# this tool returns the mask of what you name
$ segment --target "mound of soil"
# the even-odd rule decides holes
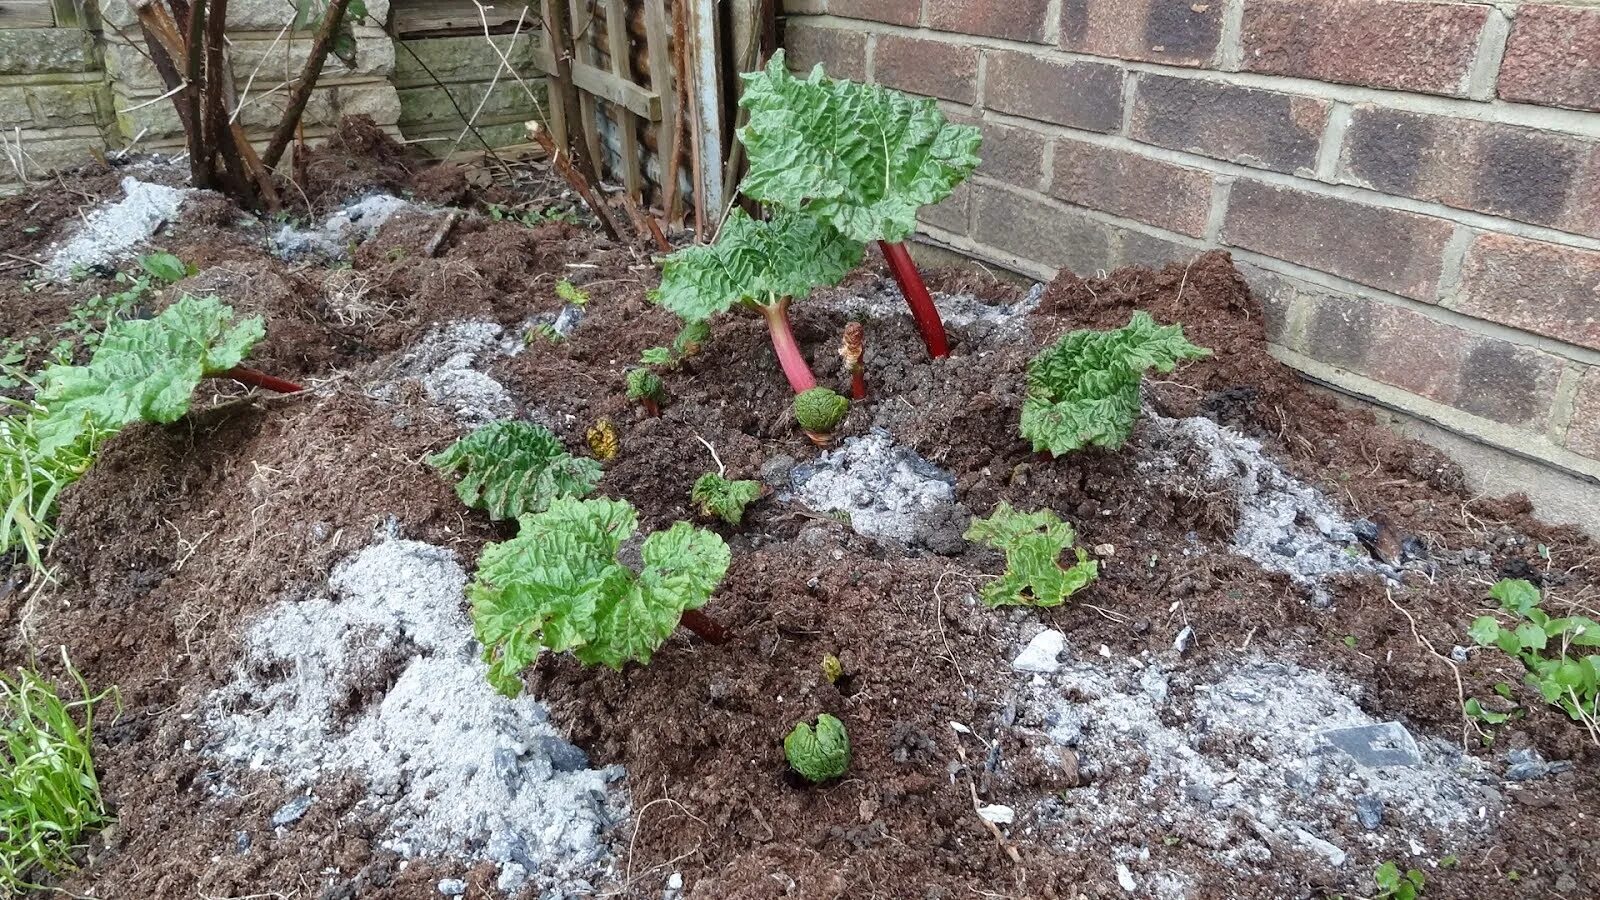
[[[645,299],[658,275],[646,252],[561,223],[534,227],[467,214],[432,256],[419,220],[386,225],[341,267],[286,262],[268,253],[265,224],[203,198],[155,241],[201,270],[173,290],[209,290],[268,324],[252,365],[313,385],[306,394],[271,398],[208,384],[191,416],[169,427],[129,427],[61,502],[58,584],[7,596],[0,661],[53,660],[64,645],[92,684],[121,687],[125,712],[97,735],[97,760],[120,822],[94,841],[64,890],[101,897],[251,896],[427,898],[456,878],[469,896],[498,896],[494,867],[447,856],[401,860],[357,777],[324,779],[303,819],[274,827],[273,815],[298,794],[284,779],[219,764],[203,709],[236,680],[247,631],[271,609],[310,598],[332,571],[386,528],[452,552],[469,571],[484,544],[512,533],[465,508],[423,458],[463,433],[462,422],[432,399],[410,353],[441,325],[478,321],[513,340],[469,364],[582,454],[588,428],[608,418],[622,440],[598,492],[634,502],[646,531],[692,516],[688,487],[707,470],[771,485],[738,529],[712,523],[733,549],[733,567],[707,610],[733,631],[730,643],[711,647],[681,632],[645,667],[598,671],[549,654],[527,673],[527,687],[596,766],[622,765],[633,815],[610,835],[616,877],[598,892],[633,897],[1310,897],[1372,892],[1370,871],[1387,858],[1428,870],[1428,898],[1583,896],[1600,889],[1597,752],[1587,732],[1523,687],[1517,665],[1493,651],[1453,653],[1505,574],[1542,583],[1554,608],[1591,609],[1600,591],[1591,541],[1531,519],[1525,500],[1469,497],[1454,464],[1304,384],[1266,352],[1261,309],[1225,254],[1088,281],[1064,273],[1039,296],[967,271],[933,274],[951,323],[952,357],[929,361],[892,285],[875,266],[795,306],[794,331],[824,385],[849,383],[834,349],[847,320],[866,319],[869,399],[852,406],[843,437],[877,434],[948,476],[953,510],[916,546],[859,535],[843,517],[796,502],[797,484],[823,455],[791,424],[788,390],[759,317],[724,316],[701,352],[665,375],[669,400],[658,418],[629,406],[622,380],[643,349],[671,342],[678,323]],[[1145,384],[1146,418],[1124,450],[1041,460],[1017,434],[1027,359],[1071,328],[1121,326],[1138,308],[1175,323],[1214,355]],[[1246,503],[1216,471],[1191,416],[1220,424],[1283,483],[1317,494],[1368,543],[1335,543],[1352,564],[1309,581],[1241,553],[1236,540]],[[959,537],[968,512],[985,516],[998,503],[1057,510],[1101,563],[1100,580],[1058,609],[991,610],[975,597],[1004,561]],[[1448,788],[1407,805],[1306,737],[1322,721],[1345,728],[1398,725]],[[314,207],[378,185],[418,191],[421,170],[372,136],[358,133],[305,164]],[[854,759],[844,780],[810,787],[787,771],[779,744],[791,726],[825,711],[847,723]],[[0,271],[0,335],[44,332],[94,286],[78,284],[24,293],[17,272]],[[1460,714],[1463,697],[1491,698],[1503,682],[1526,711],[1483,743]],[[530,326],[561,313],[560,280],[588,293],[575,329],[554,342]],[[1511,781],[1505,767],[1534,753],[1572,768]],[[1027,672],[1009,663],[1043,632],[1056,652]],[[367,684],[342,715],[382,701],[385,686]],[[0,246],[34,246],[9,220]],[[831,653],[844,673],[830,682],[820,662]],[[91,175],[84,192],[117,193]]]

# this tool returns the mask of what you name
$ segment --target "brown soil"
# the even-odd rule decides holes
[[[305,396],[271,398],[209,384],[191,416],[171,427],[130,427],[62,500],[57,587],[10,593],[0,611],[0,663],[56,659],[63,644],[93,685],[118,684],[126,710],[97,736],[97,760],[120,823],[92,843],[63,889],[100,897],[248,896],[430,898],[439,877],[468,877],[471,897],[494,896],[492,868],[436,859],[405,866],[377,845],[383,826],[360,813],[358,782],[324,785],[308,818],[279,833],[267,821],[287,795],[271,777],[217,771],[196,709],[233,672],[245,622],[275,602],[301,597],[391,518],[412,537],[455,548],[467,563],[506,532],[466,509],[420,459],[458,434],[457,425],[415,392],[385,403],[362,391],[435,323],[486,318],[517,330],[533,315],[561,308],[554,285],[566,278],[590,293],[586,318],[570,338],[499,361],[490,371],[580,453],[585,429],[602,417],[617,423],[623,446],[599,490],[634,502],[647,530],[688,516],[688,485],[714,466],[708,443],[734,477],[755,477],[777,457],[810,460],[819,452],[790,424],[787,390],[759,318],[731,315],[718,322],[704,352],[667,377],[670,400],[656,419],[626,403],[622,376],[644,348],[669,342],[677,324],[644,298],[657,276],[645,249],[610,244],[574,227],[463,219],[435,258],[419,252],[431,222],[395,222],[359,252],[352,269],[288,265],[261,250],[264,229],[207,200],[156,241],[202,269],[181,288],[211,290],[268,323],[252,365],[317,386]],[[1489,697],[1496,682],[1511,682],[1529,713],[1473,752],[1500,772],[1507,750],[1531,745],[1577,770],[1514,787],[1489,837],[1462,836],[1459,868],[1429,870],[1428,898],[1584,897],[1600,890],[1599,755],[1580,727],[1534,698],[1502,656],[1475,654],[1457,670],[1420,644],[1450,653],[1501,574],[1540,579],[1559,602],[1592,608],[1599,593],[1591,541],[1531,518],[1525,501],[1472,499],[1450,461],[1303,384],[1265,352],[1260,309],[1224,254],[1159,271],[1125,270],[1093,283],[1063,274],[1015,344],[992,340],[985,330],[952,328],[953,357],[929,362],[904,315],[867,323],[870,400],[852,409],[844,434],[881,426],[956,477],[958,501],[979,513],[1002,501],[1060,511],[1088,546],[1111,545],[1100,580],[1068,605],[1036,615],[1081,650],[1105,644],[1118,659],[1144,653],[1197,671],[1238,657],[1240,645],[1363,683],[1371,715],[1401,720],[1416,734],[1462,739],[1461,695]],[[991,612],[969,598],[997,557],[957,541],[952,554],[912,553],[857,535],[844,523],[768,497],[735,530],[716,524],[733,549],[734,566],[707,611],[733,630],[733,641],[715,648],[680,634],[646,667],[586,671],[564,656],[541,659],[527,682],[595,763],[625,766],[635,819],[613,836],[623,896],[657,897],[669,872],[683,873],[686,897],[1123,897],[1108,853],[1063,853],[1045,828],[1010,838],[1022,862],[1011,862],[976,815],[952,720],[995,746],[995,764],[973,766],[981,801],[1017,807],[1076,788],[1071,774],[1028,764],[1006,708],[1018,680],[1006,663],[1031,612]],[[1135,308],[1178,322],[1215,356],[1148,384],[1150,403],[1166,415],[1208,415],[1261,440],[1284,466],[1387,532],[1377,552],[1408,536],[1427,546],[1433,575],[1414,563],[1402,590],[1367,576],[1333,583],[1333,608],[1317,609],[1286,579],[1227,552],[1236,510],[1193,480],[1152,481],[1135,467],[1144,431],[1123,451],[1041,461],[1015,433],[1026,359],[1069,328],[1121,326]],[[1094,841],[1148,846],[1155,866],[1194,875],[1202,898],[1370,894],[1372,867],[1405,852],[1402,831],[1380,857],[1351,841],[1352,860],[1334,874],[1301,854],[1277,854],[1262,875],[1240,876],[1150,822],[1116,827]],[[359,131],[305,164],[313,207],[377,185],[415,190],[454,178],[422,169]],[[787,773],[778,744],[794,722],[825,711],[848,724],[855,758],[844,781],[810,788]],[[795,331],[824,385],[848,383],[834,350],[846,317],[823,297],[795,305]],[[23,293],[18,270],[0,271],[0,335],[48,330],[79,294]],[[59,224],[60,212],[7,218],[0,247],[37,248]],[[1011,302],[1018,290],[965,271],[929,280]],[[65,203],[57,187],[5,201],[7,211]],[[86,193],[115,194],[115,180],[96,174],[72,183]],[[883,275],[869,268],[836,293],[875,289]],[[1170,647],[1185,623],[1199,638],[1181,660]],[[819,660],[839,656],[847,676],[830,685]]]

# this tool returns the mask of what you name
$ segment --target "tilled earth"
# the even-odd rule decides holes
[[[407,862],[380,846],[387,825],[363,808],[360,778],[334,779],[292,828],[269,822],[289,795],[270,775],[219,770],[200,709],[235,674],[244,627],[276,602],[301,598],[391,520],[409,537],[453,549],[469,568],[483,544],[510,534],[462,505],[422,459],[461,433],[461,424],[401,371],[403,356],[439,324],[490,321],[514,336],[562,309],[555,284],[568,279],[591,297],[569,337],[478,363],[526,415],[550,424],[576,454],[599,418],[614,422],[623,446],[598,491],[633,502],[646,530],[690,517],[689,484],[717,466],[775,487],[738,528],[715,525],[733,548],[733,568],[707,610],[734,632],[722,647],[676,636],[648,667],[587,671],[565,656],[542,659],[527,684],[595,765],[622,764],[633,815],[610,836],[618,873],[602,895],[697,897],[1311,897],[1374,894],[1371,871],[1389,858],[1427,872],[1427,898],[1584,897],[1600,891],[1599,756],[1587,732],[1523,687],[1519,666],[1492,650],[1451,657],[1499,577],[1527,577],[1544,585],[1551,606],[1593,614],[1600,598],[1593,542],[1533,519],[1521,498],[1474,498],[1453,463],[1305,385],[1266,353],[1260,307],[1222,253],[1161,271],[1125,270],[1094,282],[1063,274],[1030,305],[1025,288],[961,270],[930,274],[934,288],[1009,310],[952,324],[952,357],[930,361],[875,269],[795,306],[795,332],[823,384],[847,383],[834,349],[846,320],[866,310],[869,399],[851,409],[844,436],[880,429],[950,476],[960,510],[985,515],[999,502],[1057,510],[1101,561],[1101,579],[1061,608],[990,611],[973,598],[1001,559],[958,538],[964,517],[919,547],[858,535],[842,517],[786,500],[791,470],[820,456],[788,418],[789,395],[758,317],[725,316],[702,352],[668,375],[663,416],[647,419],[625,401],[622,375],[644,348],[670,342],[676,324],[645,298],[658,276],[647,252],[562,223],[532,227],[471,212],[429,256],[436,220],[397,216],[342,265],[283,261],[265,250],[269,229],[216,198],[200,197],[151,241],[201,270],[153,302],[203,288],[268,324],[252,365],[314,386],[306,395],[270,398],[207,384],[192,415],[168,428],[133,426],[111,442],[91,473],[64,495],[53,557],[61,583],[36,590],[17,571],[0,612],[0,662],[56,659],[63,644],[93,685],[118,684],[125,711],[97,735],[97,758],[119,823],[92,841],[63,889],[96,897],[436,897],[440,878],[465,878],[469,896],[496,896],[494,868],[442,857]],[[1071,328],[1122,326],[1135,308],[1178,323],[1213,356],[1146,382],[1147,419],[1124,450],[1041,460],[1016,434],[1027,358]],[[1308,585],[1233,551],[1241,503],[1167,423],[1195,415],[1229,426],[1372,537],[1361,564]],[[1391,800],[1377,827],[1363,823],[1342,779],[1365,778],[1298,739],[1328,724],[1399,723],[1443,780],[1432,807]],[[93,202],[118,198],[118,174],[100,170],[5,202],[0,250],[35,259]],[[823,711],[847,722],[855,758],[844,780],[809,788],[786,771],[779,742],[794,722]],[[27,267],[0,269],[0,335],[47,334],[103,282],[25,286]],[[370,187],[403,188],[415,175],[378,143],[353,141],[332,151],[356,155],[308,197],[318,213]],[[1461,716],[1462,697],[1490,698],[1503,681],[1527,712],[1484,740]],[[1009,663],[1044,628],[1065,636],[1051,671],[1016,672]],[[1508,781],[1508,764],[1531,750],[1568,770]],[[466,189],[421,169],[438,202],[462,202]],[[826,653],[839,657],[846,675],[830,684],[819,665]],[[1013,821],[990,826],[976,809],[1007,806]],[[1294,782],[1311,759],[1324,782]]]

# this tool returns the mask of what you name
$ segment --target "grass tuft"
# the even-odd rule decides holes
[[[81,699],[64,699],[54,684],[33,671],[19,668],[15,679],[0,674],[0,894],[10,895],[41,887],[29,879],[42,874],[59,874],[74,867],[71,854],[83,833],[109,822],[91,754],[95,708],[109,697],[120,712],[120,701],[114,688],[92,697],[84,678],[71,666],[63,647],[62,662],[81,693]]]
[[[3,516],[0,520],[0,556],[21,552],[33,573],[47,575],[43,558],[46,547],[55,535],[53,523],[60,492],[83,475],[92,463],[95,451],[104,435],[92,427],[75,443],[50,454],[41,454],[37,425],[45,417],[45,409],[34,404],[9,398],[0,398],[0,502],[3,506]]]

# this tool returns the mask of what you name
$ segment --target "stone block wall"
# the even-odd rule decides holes
[[[929,240],[1043,278],[1063,267],[1081,273],[1183,260],[1206,248],[1228,248],[1263,299],[1275,353],[1317,380],[1400,413],[1419,428],[1535,461],[1553,480],[1545,505],[1553,515],[1600,528],[1600,80],[1600,6],[1588,2],[1422,0],[785,0],[785,42],[794,64],[938,98],[953,117],[982,127],[984,164],[970,184],[923,218]]]
[[[0,22],[0,191],[57,168],[86,162],[90,152],[105,147],[105,132],[112,118],[110,92],[103,77],[100,51],[90,32],[72,26],[56,27],[54,8],[47,2],[10,4]]]
[[[495,79],[501,61],[482,35],[456,36],[402,37],[396,44],[394,81],[397,87],[401,113],[398,124],[408,140],[419,142],[421,149],[433,155],[446,155],[454,148],[464,151],[483,150],[483,141],[496,148],[522,144],[528,141],[523,122],[540,117],[539,110],[548,108],[546,81],[533,62],[540,35],[525,31],[519,35],[503,34],[494,36],[495,44],[521,75],[522,84],[508,72]],[[461,137],[467,120],[476,113],[474,124],[481,141],[471,134]]]

